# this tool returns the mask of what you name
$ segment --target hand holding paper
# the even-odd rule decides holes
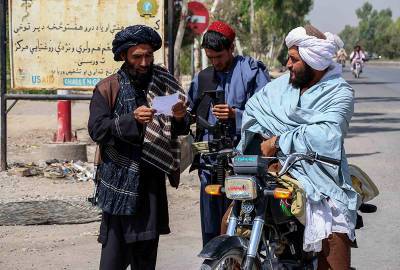
[[[152,121],[155,110],[144,105],[139,107],[133,112],[134,119],[135,118],[139,123],[144,124],[148,123]]]
[[[183,100],[179,100],[172,108],[172,113],[175,120],[181,120],[186,116],[187,112],[187,107]]]

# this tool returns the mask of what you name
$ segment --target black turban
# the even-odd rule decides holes
[[[155,51],[161,48],[162,42],[160,35],[152,28],[144,25],[134,25],[125,28],[116,34],[114,39],[112,43],[112,51],[114,55],[114,61],[120,61],[124,60],[120,57],[121,52],[125,51],[131,47],[141,44],[146,44],[150,45],[153,49]]]

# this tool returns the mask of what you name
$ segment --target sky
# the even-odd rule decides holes
[[[339,33],[343,30],[345,25],[349,25],[354,26],[358,25],[358,19],[355,13],[355,10],[360,7],[366,2],[371,3],[374,9],[379,10],[389,8],[392,10],[392,18],[397,19],[400,15],[400,0],[326,0],[314,0],[313,8],[308,16],[308,20],[316,27],[323,32]]]

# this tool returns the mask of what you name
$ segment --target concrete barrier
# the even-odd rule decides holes
[[[51,159],[66,160],[72,160],[77,161],[75,160],[87,161],[87,145],[83,143],[69,142],[71,143],[51,143],[43,144],[38,152],[37,160],[47,160]]]

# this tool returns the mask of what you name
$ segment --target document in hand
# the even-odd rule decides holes
[[[152,104],[152,108],[156,110],[156,115],[158,115],[162,114],[172,116],[172,107],[176,104],[177,104],[179,100],[178,97],[178,93],[176,93],[172,95],[162,96],[155,96],[153,99]]]

